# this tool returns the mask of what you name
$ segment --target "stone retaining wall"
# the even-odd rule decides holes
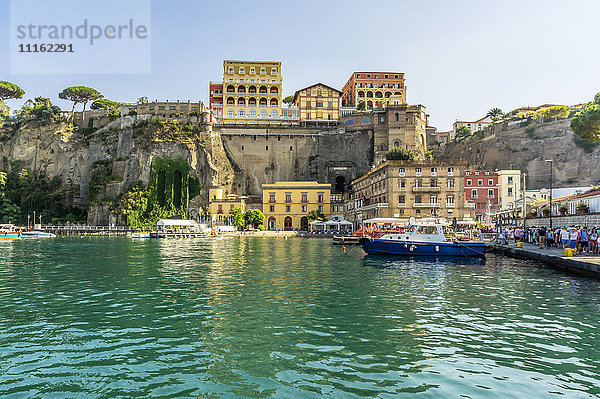
[[[586,213],[588,214],[577,215],[555,216],[552,217],[553,227],[562,226],[582,225],[583,226],[600,226],[600,213]],[[548,227],[550,218],[548,217],[541,217],[537,218],[526,218],[526,226],[543,226]]]

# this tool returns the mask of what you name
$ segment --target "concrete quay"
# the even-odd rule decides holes
[[[524,243],[522,248],[518,248],[515,244],[501,245],[495,245],[490,247],[489,252],[499,253],[516,258],[541,261],[555,268],[569,271],[590,277],[600,278],[600,255],[580,255],[572,257],[565,257],[563,248],[539,248],[537,245]]]

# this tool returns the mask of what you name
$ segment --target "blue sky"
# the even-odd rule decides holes
[[[0,79],[17,83],[27,92],[25,97],[46,96],[65,109],[70,109],[69,103],[58,100],[57,95],[64,87],[81,84],[96,88],[107,98],[120,101],[132,101],[141,96],[157,99],[208,100],[208,81],[222,79],[222,59],[278,60],[283,62],[284,94],[292,94],[295,90],[319,81],[340,89],[354,70],[380,70],[405,72],[408,102],[427,106],[431,124],[447,131],[455,120],[477,119],[493,106],[507,111],[520,106],[547,103],[573,104],[591,100],[600,89],[600,39],[597,22],[600,11],[600,0],[478,1],[352,1],[238,1],[214,2],[177,0],[166,2],[152,2],[152,73],[145,75],[31,75],[9,74],[9,0],[0,0]],[[23,102],[11,101],[7,104],[14,109]],[[107,14],[119,11],[108,8]]]

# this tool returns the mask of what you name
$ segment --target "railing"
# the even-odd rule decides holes
[[[40,230],[47,231],[88,231],[92,232],[113,231],[119,231],[123,232],[128,231],[134,231],[138,229],[127,226],[101,226],[79,225],[70,225],[66,226],[50,225],[42,225]]]
[[[412,190],[414,192],[441,192],[441,188],[439,187],[413,187]]]
[[[414,203],[413,206],[415,208],[440,208],[440,203]]]
[[[455,204],[453,203],[446,203],[446,208],[455,208]]]

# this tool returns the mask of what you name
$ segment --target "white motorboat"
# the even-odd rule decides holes
[[[24,231],[21,233],[24,239],[25,238],[55,238],[56,236],[55,234],[41,231],[37,231],[36,230],[32,231]]]

